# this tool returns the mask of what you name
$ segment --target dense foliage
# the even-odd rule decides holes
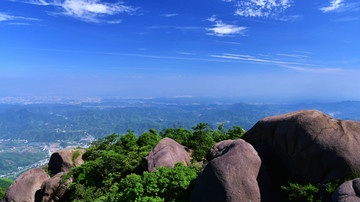
[[[285,192],[291,202],[292,201],[304,202],[302,201],[312,202],[331,201],[331,196],[338,186],[347,181],[357,178],[359,178],[360,176],[356,171],[353,171],[350,175],[349,177],[341,179],[334,180],[325,184],[319,184],[315,185],[311,184],[303,185],[297,183],[293,183],[289,182],[287,186],[281,186],[281,189]]]
[[[8,179],[4,179],[0,178],[0,198],[1,200],[4,196],[8,187],[14,182],[14,180]]]
[[[242,136],[245,131],[240,127],[235,127],[227,131],[223,129],[222,123],[217,130],[212,130],[207,123],[200,123],[191,130],[180,128],[171,128],[165,129],[159,134],[156,130],[151,129],[138,137],[129,129],[126,134],[120,136],[115,134],[102,138],[92,143],[83,156],[85,163],[79,166],[74,168],[67,174],[62,177],[64,183],[69,177],[73,176],[74,180],[69,187],[71,201],[93,201],[98,200],[121,201],[187,201],[190,195],[192,187],[198,174],[201,170],[201,166],[185,166],[179,163],[173,168],[158,168],[156,172],[149,173],[144,170],[144,159],[149,152],[154,148],[161,138],[169,137],[188,147],[193,151],[192,156],[194,163],[198,161],[206,161],[206,155],[211,146],[220,141],[231,138],[236,139]]]
[[[206,155],[208,151],[215,143],[228,139],[237,139],[241,137],[245,132],[241,127],[235,126],[227,131],[223,128],[223,124],[219,125],[218,130],[212,130],[207,123],[199,123],[198,125],[191,128],[194,130],[189,130],[182,128],[174,128],[176,129],[170,128],[166,129],[160,132],[160,135],[162,138],[167,137],[171,138],[183,145],[184,145],[193,150],[192,156],[194,162],[205,161],[206,163]]]

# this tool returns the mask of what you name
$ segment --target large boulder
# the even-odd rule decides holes
[[[218,156],[222,155],[222,152],[232,144],[235,140],[226,140],[219,142],[212,146],[209,151],[207,155],[207,160],[210,161]]]
[[[50,202],[62,200],[66,197],[68,184],[69,186],[72,181],[72,178],[70,178],[64,181],[61,177],[64,173],[65,172],[60,172],[51,178],[46,180],[42,183],[41,188],[40,195],[37,201],[48,202]]]
[[[265,118],[256,123],[256,125],[243,135],[243,139],[252,144],[265,164],[271,176],[280,183],[285,183],[289,180],[294,182],[303,183],[326,183],[332,180],[348,177],[354,171],[360,172],[360,122],[350,121],[342,121],[335,119],[315,110],[302,110],[286,114]]]
[[[182,145],[181,145],[174,140],[170,138],[163,138],[163,139],[159,141],[159,142],[152,151],[151,150],[145,159],[145,168],[150,172],[152,172],[156,170],[156,168],[161,166],[171,168],[169,167],[174,167],[175,163],[181,162],[185,165],[190,165],[191,163],[191,155],[190,150],[186,147]]]
[[[49,171],[54,175],[60,172],[67,172],[71,170],[71,168],[80,165],[84,162],[82,158],[82,154],[87,150],[83,149],[68,149],[66,150],[61,150],[53,153],[51,156],[48,166]],[[76,155],[76,153],[79,154],[79,155]]]
[[[333,202],[359,202],[360,200],[360,178],[358,178],[348,181],[345,182],[338,187],[333,194],[332,197]]]
[[[42,183],[46,180],[50,178],[48,174],[41,168],[34,168],[25,172],[18,177],[12,184],[7,191],[4,198],[3,197],[2,201],[9,202],[34,202],[36,195],[38,195],[41,188]]]
[[[192,193],[190,201],[197,202],[202,202],[232,201],[236,202],[241,201],[254,201],[252,202],[260,201],[260,190],[258,185],[257,178],[261,165],[261,160],[254,148],[243,140],[239,139],[234,141],[229,145],[224,147],[221,152],[218,153],[215,158],[208,163],[198,178]],[[222,143],[225,145],[229,143],[229,141]]]

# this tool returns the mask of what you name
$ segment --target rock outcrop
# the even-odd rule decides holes
[[[332,198],[333,202],[359,202],[360,200],[360,178],[358,178],[348,181],[345,182],[336,189],[332,196]]]
[[[49,202],[58,201],[65,198],[67,190],[67,186],[72,182],[72,178],[70,178],[64,182],[61,181],[65,181],[60,177],[64,174],[64,172],[60,172],[51,178],[46,180],[42,183],[41,188],[39,199],[36,201]]]
[[[12,184],[7,191],[5,196],[2,200],[2,201],[7,202],[33,202],[39,193],[41,188],[42,183],[46,180],[50,178],[48,174],[41,168],[33,168],[20,175]]]
[[[165,138],[160,141],[159,142],[151,152],[146,156],[145,161],[145,169],[151,172],[155,171],[157,167],[161,166],[171,168],[169,167],[174,167],[175,164],[179,162],[183,162],[185,166],[186,165],[190,165],[191,161],[190,152],[188,148],[182,145],[181,145],[172,139],[170,138]]]
[[[289,180],[294,182],[303,183],[326,183],[332,180],[348,177],[352,171],[360,172],[360,122],[350,121],[342,121],[335,119],[315,110],[302,110],[286,114],[265,118],[261,120],[243,136],[243,139],[252,144],[265,164],[272,178],[276,178],[280,179],[281,183],[285,183]]]
[[[48,169],[54,175],[60,172],[66,172],[70,171],[72,167],[80,165],[84,162],[82,158],[82,154],[87,150],[81,149],[75,149],[77,150],[71,149],[66,149],[68,150],[63,150],[55,152],[52,154],[48,165],[49,165]],[[76,151],[80,151],[80,155],[73,161],[73,156]]]
[[[190,201],[196,202],[207,201],[205,202],[218,201],[251,201],[253,202],[260,201],[260,189],[256,180],[261,166],[261,161],[257,153],[251,145],[240,139],[230,142],[231,141],[221,142],[213,146],[219,150],[221,150],[206,166],[198,178],[194,187]],[[220,145],[224,145],[224,149],[220,149]]]
[[[86,151],[83,149],[70,149],[68,150],[63,150],[53,153],[51,157],[48,165],[48,169],[51,173],[56,175],[51,178],[42,168],[34,168],[24,173],[17,178],[13,184],[9,187],[3,200],[1,200],[5,202],[18,201],[26,201],[30,202],[37,201],[57,201],[62,199],[66,195],[67,187],[71,182],[73,180],[71,178],[62,184],[61,176],[69,171],[72,167],[77,166],[85,162],[82,159],[82,154]],[[74,155],[75,151],[78,153]]]

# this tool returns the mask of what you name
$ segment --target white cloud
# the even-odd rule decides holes
[[[295,63],[297,62],[282,61],[265,59],[257,58],[254,56],[249,55],[245,55],[233,54],[225,53],[221,55],[210,55],[211,57],[227,59],[244,61],[253,62],[264,63],[273,64],[290,65],[305,65],[307,64]]]
[[[307,68],[296,66],[283,65],[282,67],[289,69],[300,71],[306,72],[321,73],[327,73],[327,74],[343,72],[347,70],[340,68]]]
[[[278,53],[275,55],[287,57],[298,58],[309,58],[309,56],[308,55],[294,54],[280,53]]]
[[[118,20],[114,21],[105,21],[101,20],[102,17],[124,13],[134,13],[137,9],[130,6],[125,6],[122,2],[118,1],[114,3],[110,3],[99,0],[30,0],[26,1],[20,1],[26,3],[37,5],[48,6],[53,6],[59,9],[61,13],[55,13],[70,16],[84,21],[98,23],[105,22],[114,24],[122,22]]]
[[[3,21],[11,20],[14,19],[14,16],[7,15],[7,14],[0,13],[0,22]]]
[[[333,11],[339,8],[343,5],[344,0],[332,0],[330,3],[330,5],[325,7],[320,8],[320,10],[324,12],[328,12]]]
[[[270,17],[275,16],[279,14],[288,8],[292,6],[293,0],[223,0],[221,1],[230,2],[235,2],[236,9],[235,14],[236,15],[247,17]]]
[[[213,22],[215,22],[215,25],[211,28],[206,28],[206,30],[210,32],[206,33],[209,35],[222,36],[227,36],[240,35],[244,35],[244,33],[247,28],[248,27],[245,27],[233,25],[223,23],[221,20],[217,20],[215,16],[212,16],[212,17],[208,19],[208,21]]]
[[[122,20],[120,19],[117,20],[107,21],[108,24],[118,24],[122,22]]]
[[[221,55],[209,55],[212,57],[226,59],[236,62],[236,61],[247,62],[261,63],[266,64],[270,64],[277,65],[281,67],[298,71],[306,72],[319,73],[337,73],[347,71],[347,70],[340,68],[313,68],[317,66],[310,64],[300,63],[287,61],[283,61],[266,59],[258,58],[254,56],[249,55],[233,54],[225,53]],[[307,66],[308,67],[303,67],[303,66]]]
[[[188,52],[177,51],[176,53],[183,55],[192,55],[192,53]]]
[[[22,22],[25,21],[33,21],[40,20],[35,18],[30,18],[26,17],[18,16],[9,15],[4,13],[0,13],[0,22],[8,21],[12,21],[8,24],[17,25],[31,25],[31,24],[27,22]]]
[[[165,14],[162,16],[167,17],[171,17],[178,16],[178,14],[176,13],[168,13],[170,14]]]

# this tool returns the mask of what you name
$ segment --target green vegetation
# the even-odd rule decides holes
[[[288,199],[291,201],[306,201],[310,202],[317,201],[321,201],[319,194],[319,189],[313,185],[311,184],[306,185],[302,185],[295,183],[289,183],[289,185],[287,186],[281,186],[281,187],[288,195]]]
[[[194,163],[200,161],[207,162],[206,155],[208,151],[215,143],[228,139],[237,139],[241,137],[246,132],[240,127],[236,126],[231,129],[227,131],[223,128],[221,123],[217,130],[212,130],[207,123],[199,123],[198,125],[191,128],[194,130],[189,130],[182,128],[177,128],[175,129],[171,128],[165,129],[159,133],[162,138],[168,137],[173,139],[179,143],[186,146],[193,151],[192,156]]]
[[[76,166],[76,160],[81,154],[82,153],[78,150],[77,150],[73,153],[72,157],[72,161],[74,166]]]
[[[106,201],[188,201],[192,187],[202,167],[197,165],[185,166],[181,163],[176,164],[175,168],[158,168],[156,172],[149,173],[144,170],[145,166],[143,161],[146,155],[154,148],[161,138],[168,137],[172,138],[193,150],[193,159],[194,163],[198,161],[206,161],[206,154],[212,145],[219,141],[229,138],[238,138],[242,136],[245,131],[240,127],[235,127],[228,131],[224,130],[221,124],[218,130],[212,130],[207,123],[200,123],[191,130],[180,128],[171,128],[165,129],[159,133],[155,130],[151,129],[138,137],[129,129],[125,135],[112,134],[92,143],[92,144],[83,155],[85,163],[72,169],[69,173],[62,176],[63,182],[72,176],[75,180],[69,185],[70,201],[95,201],[99,200]]]
[[[290,201],[300,201],[298,202],[306,201],[310,202],[317,201],[315,202],[327,201],[330,199],[331,195],[336,189],[337,187],[343,183],[352,179],[359,178],[360,176],[357,171],[352,171],[348,178],[334,180],[326,184],[320,184],[316,185],[316,186],[312,184],[302,185],[295,183],[293,183],[289,182],[287,186],[281,186],[281,189],[285,191]],[[324,191],[322,192],[320,191],[320,187],[323,187]]]
[[[0,198],[1,200],[4,196],[8,187],[14,182],[14,180],[8,179],[4,179],[0,178]]]

